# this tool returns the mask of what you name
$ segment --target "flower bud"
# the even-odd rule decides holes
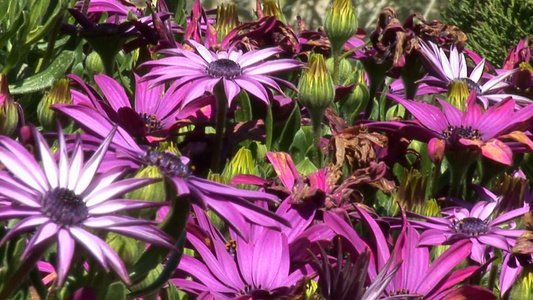
[[[299,88],[299,97],[300,101],[308,110],[311,116],[320,116],[321,117],[325,110],[330,106],[334,99],[335,95],[335,87],[331,75],[328,71],[324,58],[321,54],[312,54],[309,58],[309,65],[307,70],[305,70],[303,75],[300,80],[298,88]]]
[[[345,42],[354,35],[357,30],[357,20],[355,11],[353,6],[351,0],[335,0],[332,6],[327,9],[324,24],[325,31],[330,41],[332,49],[334,53],[340,53]]]
[[[166,192],[163,180],[143,187],[133,191],[127,194],[125,198],[140,200],[162,202],[166,200]],[[161,172],[157,166],[145,166],[140,168],[134,176],[134,178],[163,178],[164,176]],[[134,217],[141,218],[149,218],[154,216],[158,208],[143,208],[145,209],[134,210],[129,212],[128,214]]]
[[[8,136],[14,133],[17,127],[19,118],[18,111],[18,106],[14,101],[9,91],[7,77],[5,74],[1,74],[0,77],[0,134]]]
[[[339,68],[339,81],[340,85],[346,85],[352,74],[353,70],[353,68],[350,62],[346,58],[342,58],[340,61]],[[334,64],[334,59],[335,58],[331,57],[326,60],[326,63],[327,67],[331,74],[333,74]]]
[[[238,14],[237,9],[237,5],[232,3],[222,4],[218,6],[217,11],[217,19],[215,27],[218,33],[218,39],[223,40],[233,29],[239,25]]]
[[[281,9],[279,1],[271,0],[265,0],[263,6],[263,12],[265,17],[274,16],[280,21],[284,23],[286,23],[286,21]]]
[[[39,120],[43,127],[47,131],[55,131],[57,128],[57,121],[59,120],[63,128],[67,127],[68,123],[70,119],[66,117],[51,109],[51,106],[55,104],[72,104],[72,96],[71,98],[69,79],[65,78],[56,81],[56,82],[49,93],[43,97],[39,104],[37,108],[37,115]]]

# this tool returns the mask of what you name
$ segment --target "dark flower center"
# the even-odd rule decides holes
[[[482,139],[482,135],[479,131],[478,129],[475,129],[470,126],[468,127],[460,126],[462,127],[457,127],[449,126],[448,129],[442,131],[443,138],[449,141],[457,141],[461,138],[463,138],[473,140],[480,140]]]
[[[148,165],[158,166],[162,172],[168,176],[171,176],[185,178],[190,175],[190,170],[188,165],[183,163],[181,159],[176,155],[172,153],[168,152],[163,152],[150,149],[140,158]]]
[[[407,295],[411,295],[409,289],[403,289],[397,288],[396,291],[393,290],[389,292],[388,293],[390,297],[396,296]],[[409,297],[409,299],[421,300],[425,298],[422,296],[421,296],[416,298],[414,297]],[[413,295],[417,295],[416,291]]]
[[[139,113],[139,114],[143,121],[145,125],[146,134],[147,133],[148,133],[159,130],[162,128],[161,121],[157,119],[155,114],[149,115],[145,112],[143,113]]]
[[[220,78],[218,77],[223,77],[227,79],[232,79],[242,74],[241,66],[234,61],[229,59],[220,59],[210,63],[206,69],[206,73],[210,76]]]
[[[484,234],[488,232],[489,228],[488,221],[484,221],[478,218],[472,217],[466,217],[461,220],[457,221],[458,220],[453,220],[451,227],[456,231],[454,232],[465,234],[471,236],[476,236]]]
[[[65,226],[76,225],[80,223],[88,217],[88,210],[86,205],[82,198],[69,189],[57,187],[48,191],[43,195],[42,200],[43,213],[56,223]]]
[[[465,83],[469,91],[475,91],[477,95],[481,94],[482,91],[480,86],[475,82],[469,78],[459,78],[458,81],[461,81]]]
[[[225,244],[227,252],[233,257],[235,257],[236,251],[236,241],[234,240],[230,240]]]

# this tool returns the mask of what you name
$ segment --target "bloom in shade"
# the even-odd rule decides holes
[[[13,238],[38,226],[22,255],[22,260],[45,252],[52,243],[57,239],[57,283],[60,287],[64,282],[71,266],[76,244],[80,245],[107,271],[112,268],[126,284],[130,284],[129,276],[123,262],[110,246],[92,231],[106,230],[171,249],[176,249],[170,244],[171,238],[153,225],[153,221],[133,218],[116,212],[151,207],[159,205],[153,202],[116,198],[123,194],[157,181],[153,179],[116,179],[125,174],[126,168],[116,167],[98,175],[96,172],[106,152],[114,134],[114,130],[109,134],[91,158],[84,163],[84,151],[79,136],[72,150],[72,157],[68,158],[65,140],[61,129],[59,135],[58,163],[42,136],[34,127],[33,132],[41,157],[42,167],[23,146],[5,136],[0,136],[0,161],[10,173],[0,170],[0,195],[11,201],[13,205],[0,207],[0,221],[12,219],[21,219],[7,233],[1,241],[0,245]]]
[[[426,221],[409,221],[426,229],[420,236],[420,245],[437,245],[454,243],[460,240],[469,240],[472,244],[472,251],[471,258],[480,263],[484,263],[486,246],[490,246],[501,249],[508,252],[515,242],[515,240],[525,231],[513,229],[513,225],[508,226],[508,228],[501,228],[500,226],[508,224],[514,219],[523,215],[529,211],[529,206],[517,209],[501,214],[493,219],[490,217],[498,203],[496,202],[479,201],[473,206],[471,210],[461,207],[451,207],[440,212],[446,217],[428,217],[417,215],[413,215]]]
[[[519,105],[525,105],[530,104],[532,100],[523,96],[500,93],[498,92],[509,85],[503,81],[508,77],[516,72],[518,69],[509,70],[482,83],[482,77],[486,59],[482,59],[476,66],[469,75],[464,54],[459,54],[457,47],[453,43],[450,47],[449,59],[443,50],[431,42],[420,41],[420,46],[424,57],[426,61],[429,74],[419,81],[438,88],[433,93],[439,92],[439,88],[448,88],[450,93],[456,87],[459,92],[463,86],[462,95],[464,100],[470,91],[475,91],[478,98],[486,108],[490,103],[499,102],[511,96]]]
[[[438,99],[442,109],[424,102],[409,101],[393,95],[387,95],[393,100],[402,104],[423,126],[416,126],[416,131],[411,132],[423,141],[429,140],[428,148],[431,158],[442,157],[444,150],[460,150],[475,149],[484,156],[488,158],[506,165],[511,165],[513,152],[511,148],[499,139],[510,139],[525,144],[533,150],[533,142],[520,130],[525,123],[533,117],[533,104],[514,112],[515,102],[512,98],[501,102],[482,113],[480,106],[475,103],[475,92],[471,92],[467,102],[466,112],[462,111],[445,101]],[[412,125],[405,125],[406,129]],[[391,126],[396,122],[390,122]]]
[[[170,57],[144,63],[143,66],[155,67],[142,79],[154,80],[154,84],[175,80],[174,88],[179,88],[187,83],[191,83],[185,96],[183,106],[207,92],[212,93],[217,83],[222,82],[229,107],[237,94],[243,89],[266,103],[270,102],[266,86],[282,93],[278,82],[296,90],[293,84],[287,81],[267,75],[271,73],[302,67],[302,63],[293,59],[281,59],[266,61],[264,60],[284,51],[279,48],[271,48],[250,51],[246,53],[231,47],[226,51],[213,52],[193,40],[188,40],[187,43],[196,49],[197,53],[181,49],[166,49],[159,52]]]

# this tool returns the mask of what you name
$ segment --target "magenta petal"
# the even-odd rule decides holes
[[[278,276],[287,276],[287,274],[280,274],[280,268],[282,268],[282,264],[288,264],[288,253],[283,254],[284,248],[288,249],[286,238],[283,238],[283,234],[267,229],[265,229],[254,247],[253,261],[254,265],[254,269],[252,270],[252,274],[254,286],[261,286],[266,289],[270,289],[273,283]]]
[[[417,102],[403,99],[399,97],[389,94],[387,94],[387,98],[388,97],[395,101],[400,103],[410,112],[426,127],[437,133],[441,133],[443,130],[448,128],[448,123],[444,114],[441,110],[434,106],[424,102]]]
[[[447,238],[445,234],[443,234],[442,230],[436,229],[428,229],[430,230],[426,230],[420,235],[419,245],[424,246],[442,245],[443,244],[447,241]]]
[[[287,153],[283,152],[267,152],[266,155],[273,167],[277,175],[284,186],[290,191],[292,190],[294,185],[295,181],[299,176],[294,163],[291,156]]]
[[[488,234],[484,235],[481,235],[477,237],[478,241],[482,244],[488,245],[493,247],[507,251],[509,251],[510,246],[505,238],[502,236],[497,235],[493,234]]]
[[[95,81],[102,91],[105,97],[108,101],[112,108],[116,111],[123,107],[127,107],[131,108],[130,102],[123,87],[117,82],[112,78],[103,74],[99,74],[94,76]]]
[[[515,283],[518,276],[522,270],[522,268],[517,262],[515,267],[509,266],[509,261],[512,255],[506,254],[502,264],[501,272],[500,277],[500,295],[503,297],[506,293],[512,286]]]
[[[427,275],[423,277],[416,291],[422,295],[426,295],[438,286],[438,284],[445,276],[471,253],[472,244],[467,240],[457,242],[436,259],[427,271]]]
[[[75,245],[75,240],[71,236],[67,229],[60,229],[58,233],[58,262],[57,266],[58,282],[57,281],[58,286],[62,286],[70,268],[72,259],[74,253]]]

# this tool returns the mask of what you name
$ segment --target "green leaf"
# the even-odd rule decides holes
[[[318,170],[318,169],[311,161],[308,157],[305,157],[301,162],[296,165],[296,168],[298,172],[299,173],[305,176],[306,176]]]
[[[252,112],[252,108],[250,100],[248,94],[242,90],[236,97],[236,100],[240,107],[235,113],[235,120],[238,122],[246,122],[252,120],[253,117]]]
[[[24,79],[9,86],[11,94],[23,94],[41,91],[52,86],[53,83],[58,79],[64,76],[74,59],[74,51],[62,51],[48,68],[39,73]]]
[[[283,128],[279,141],[278,151],[288,151],[291,145],[295,139],[295,134],[300,130],[301,126],[301,118],[300,109],[297,103],[295,106]]]
[[[268,103],[267,109],[267,113],[265,121],[266,137],[266,139],[265,144],[268,151],[270,151],[272,147],[273,135],[273,121],[272,108],[271,103]]]
[[[126,299],[126,294],[127,290],[125,285],[121,282],[113,282],[108,288],[105,299],[112,299],[117,300]]]

